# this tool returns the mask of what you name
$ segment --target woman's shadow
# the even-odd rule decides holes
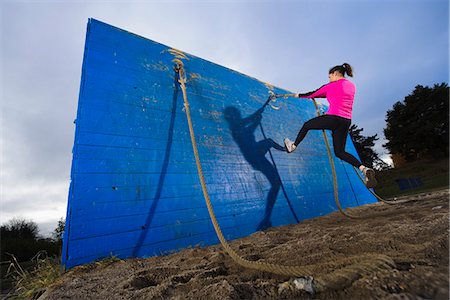
[[[281,179],[275,165],[270,162],[266,157],[266,153],[272,148],[281,151],[287,151],[284,147],[278,144],[270,138],[266,137],[261,125],[262,115],[262,114],[267,103],[254,113],[246,118],[242,118],[240,111],[235,107],[226,107],[224,111],[224,118],[228,123],[233,138],[238,145],[244,157],[253,168],[263,173],[270,183],[271,187],[267,196],[265,213],[263,219],[258,226],[256,230],[263,230],[272,226],[270,220],[273,208],[282,184]],[[261,141],[257,141],[254,132],[259,125],[265,138]]]

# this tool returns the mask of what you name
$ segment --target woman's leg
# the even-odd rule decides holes
[[[358,168],[362,165],[360,161],[355,157],[351,154],[345,151],[345,147],[348,134],[348,130],[351,123],[351,121],[343,118],[336,117],[337,121],[339,125],[332,131],[333,142],[334,152],[337,157]]]
[[[351,123],[351,120],[332,115],[321,115],[306,122],[302,127],[294,143],[286,138],[284,142],[287,150],[289,153],[295,150],[298,145],[305,137],[308,131],[312,129],[327,129],[332,130],[333,144],[335,155],[339,158],[360,169],[365,174],[365,183],[368,188],[376,186],[375,172],[372,169],[364,166],[356,157],[345,151],[345,146],[349,128]]]
[[[333,139],[333,144],[335,155],[339,158],[359,169],[363,172],[365,179],[364,178],[365,185],[369,188],[375,187],[377,183],[374,170],[363,165],[361,163],[358,159],[351,154],[345,151],[345,147],[346,141],[348,135],[348,131],[351,121],[340,117],[338,121],[339,125],[332,133]]]
[[[285,138],[284,142],[286,150],[289,153],[293,152],[297,147],[300,142],[304,139],[308,131],[312,129],[334,129],[336,125],[333,120],[333,116],[327,115],[322,115],[309,120],[304,123],[297,136],[295,142],[292,142],[289,138]]]
[[[327,115],[322,115],[317,117],[316,117],[304,123],[301,129],[298,134],[294,144],[297,147],[300,142],[304,139],[309,130],[327,129],[331,129],[332,131],[336,126],[336,122],[332,119],[334,119],[333,116]]]

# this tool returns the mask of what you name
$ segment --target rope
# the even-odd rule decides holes
[[[328,156],[330,161],[331,169],[332,167],[333,180],[334,194],[335,202],[340,212],[347,217],[355,219],[361,218],[361,217],[349,214],[349,213],[344,211],[340,205],[339,197],[338,192],[338,185],[336,172],[333,158],[327,136],[326,135],[325,130],[322,130],[323,135],[324,139],[327,149]],[[269,92],[270,96],[269,97],[273,101],[274,99],[281,98],[296,97],[298,94],[274,94],[273,92]],[[389,201],[384,199],[378,195],[371,189],[368,188],[369,192],[374,196],[380,201],[387,204],[391,205],[396,204],[392,202],[394,201]],[[319,109],[317,103],[314,98],[312,100],[317,112],[317,116],[320,116],[321,114]],[[352,166],[362,183],[365,184],[363,179],[357,169],[353,166]]]
[[[332,156],[331,150],[325,130],[322,130],[323,135],[328,155],[329,158],[332,171],[333,179],[334,194],[335,202],[340,212],[345,216],[354,219],[358,219],[362,217],[352,215],[348,213],[343,210],[340,204],[339,198],[338,187],[337,177],[335,167],[334,160]],[[313,97],[312,100],[316,109],[318,117],[319,115],[320,117],[320,111],[318,106],[317,103]]]
[[[380,201],[389,205],[393,205],[397,203],[393,203],[393,201],[389,201],[384,199],[378,195],[371,189],[368,188],[369,192],[374,196]],[[356,167],[352,166],[361,181],[364,185],[364,180],[361,175],[358,171]]]
[[[287,276],[312,276],[315,269],[312,265],[302,266],[289,266],[257,261],[250,261],[243,258],[234,251],[226,241],[216,218],[207,189],[200,160],[194,132],[186,89],[186,76],[183,63],[178,57],[172,60],[176,65],[175,69],[179,75],[179,82],[181,86],[192,146],[202,190],[210,217],[217,236],[221,244],[230,257],[238,264],[246,268]],[[390,257],[383,255],[372,255],[356,258],[345,259],[346,263],[342,264],[348,267],[339,269],[320,278],[314,278],[314,283],[316,291],[320,291],[326,289],[338,289],[352,282],[366,272],[370,272],[376,270],[390,268],[395,265]]]
[[[195,158],[197,168],[203,194],[206,202],[207,208],[213,224],[213,226],[220,241],[225,250],[235,262],[244,267],[253,269],[266,271],[275,274],[292,276],[311,275],[311,270],[303,267],[281,266],[274,264],[262,262],[249,261],[239,256],[229,245],[224,237],[215,215],[207,189],[198,152],[190,111],[189,103],[187,98],[186,89],[186,77],[182,61],[178,59],[172,60],[177,64],[176,69],[179,74],[179,82],[183,93],[184,105],[188,123],[191,141]]]
[[[276,94],[271,91],[269,91],[270,97],[271,99],[282,98],[287,99],[285,98],[292,97],[297,97],[297,94],[293,93],[287,94]]]
[[[340,212],[347,217],[355,219],[367,218],[369,216],[373,216],[374,214],[367,215],[363,217],[361,216],[356,216],[344,211],[341,207],[339,202],[337,178],[336,174],[334,161],[331,152],[327,136],[326,135],[325,130],[322,130],[324,139],[327,149],[328,156],[330,161],[333,177],[334,195],[336,204]],[[374,196],[380,201],[389,205],[397,204],[392,201],[389,201],[384,199],[378,195],[371,189],[367,188],[372,195]],[[314,98],[312,100],[315,106],[318,116],[322,115],[321,114],[319,109],[317,103]],[[352,166],[362,183],[365,184],[363,179],[361,175],[356,168]]]

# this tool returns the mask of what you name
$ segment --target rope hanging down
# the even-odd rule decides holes
[[[176,64],[175,69],[179,76],[179,82],[183,93],[184,105],[188,123],[191,141],[202,190],[210,217],[212,221],[216,234],[225,250],[236,263],[244,267],[252,269],[280,275],[293,276],[312,276],[315,269],[312,265],[302,266],[287,266],[264,262],[246,260],[237,254],[226,241],[216,218],[207,189],[202,170],[190,113],[190,109],[186,91],[186,76],[183,63],[180,59],[176,58],[172,60]],[[346,265],[347,267],[335,271],[320,278],[314,278],[314,287],[316,291],[328,289],[340,289],[351,281],[365,273],[381,269],[388,269],[395,265],[390,257],[383,255],[368,255],[355,258],[345,259],[345,262],[339,265]]]
[[[347,212],[343,211],[340,205],[338,198],[338,187],[334,161],[332,156],[330,147],[327,136],[326,135],[325,130],[322,130],[324,139],[327,149],[327,151],[332,169],[333,177],[334,193],[335,199],[337,206],[341,213],[348,217],[353,218],[362,218],[347,213]],[[380,201],[387,204],[391,205],[396,204],[382,198],[369,188],[367,188],[371,194],[377,198]],[[364,180],[361,175],[358,171],[354,166],[352,166],[358,177],[365,186]],[[314,98],[312,100],[315,106],[317,113],[318,116],[322,115],[321,114],[318,106],[317,103]]]
[[[335,201],[338,208],[341,213],[346,216],[355,219],[364,218],[368,216],[360,217],[362,216],[357,216],[350,214],[342,209],[340,205],[338,191],[338,185],[337,178],[334,161],[332,155],[331,150],[325,130],[322,130],[323,135],[325,143],[327,148],[327,152],[332,170],[333,179],[334,195]],[[272,99],[292,97],[296,97],[298,94],[275,94],[271,92],[269,97]],[[378,195],[371,189],[368,188],[369,192],[374,196],[380,201],[387,204],[391,205],[396,204],[391,201],[387,201]],[[320,110],[314,98],[312,100],[316,109],[317,116],[321,116]],[[365,186],[364,180],[358,170],[353,166],[354,171],[357,173],[358,177]]]
[[[398,202],[394,203],[394,201],[389,201],[384,199],[374,192],[373,189],[369,189],[368,187],[369,192],[380,201],[389,205],[393,205],[397,203]],[[361,175],[355,167],[353,165],[353,168],[360,179],[363,183],[364,185],[364,180]]]
[[[325,130],[322,130],[323,135],[327,150],[328,156],[329,158],[332,171],[333,179],[334,194],[335,202],[340,212],[347,217],[356,219],[361,217],[359,217],[350,214],[346,212],[341,208],[339,200],[338,185],[337,178],[334,161],[332,155],[331,150]],[[312,100],[315,106],[317,113],[318,116],[320,116],[320,111],[316,102],[314,98]]]

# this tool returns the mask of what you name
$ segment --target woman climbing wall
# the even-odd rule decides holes
[[[294,142],[287,138],[285,138],[284,142],[288,153],[293,152],[304,138],[309,130],[322,130],[326,129],[332,131],[333,144],[334,152],[337,157],[358,168],[362,171],[365,177],[365,183],[368,188],[372,188],[376,186],[375,173],[373,169],[365,166],[356,158],[351,154],[345,151],[345,146],[349,128],[351,124],[353,102],[356,90],[355,86],[352,82],[345,78],[346,73],[349,77],[353,77],[353,72],[352,67],[347,63],[332,67],[329,71],[329,83],[312,92],[302,94],[300,93],[295,96],[299,98],[326,98],[329,103],[329,108],[326,114],[316,117],[304,123],[297,136]]]

